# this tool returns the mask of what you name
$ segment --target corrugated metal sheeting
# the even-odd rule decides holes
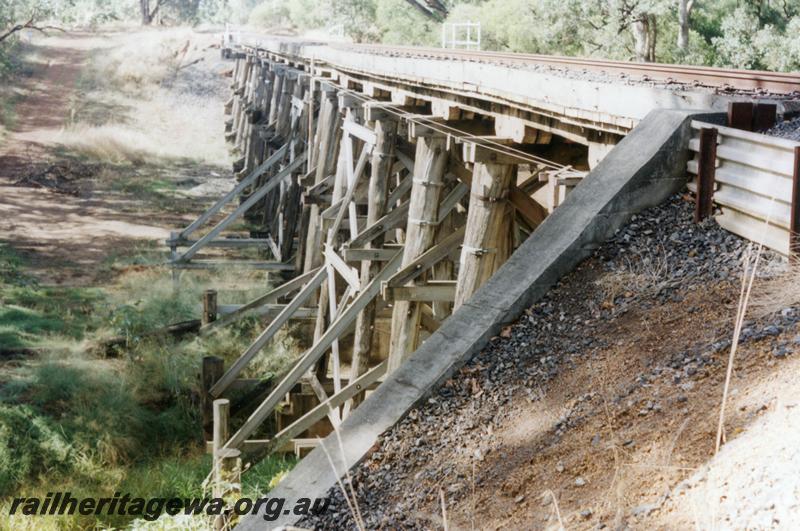
[[[718,132],[715,179],[714,203],[722,209],[715,217],[718,223],[727,230],[785,254],[789,253],[789,240],[792,204],[793,173],[795,164],[795,149],[800,143],[781,138],[695,121],[691,125],[695,131],[688,147],[696,156],[686,164],[688,172],[696,176],[698,172],[699,132],[701,128],[715,128]],[[695,178],[688,188],[695,192],[697,186]]]

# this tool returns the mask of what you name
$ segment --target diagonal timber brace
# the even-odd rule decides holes
[[[449,255],[461,245],[465,234],[465,226],[462,227],[449,235],[436,245],[426,251],[407,265],[402,268],[385,283],[386,287],[399,287],[418,278],[435,264]]]
[[[242,193],[270,168],[283,159],[289,144],[285,144],[241,181],[237,186],[226,194],[210,207],[193,222],[179,233],[178,238],[185,239],[217,213],[234,198]]]
[[[191,247],[175,260],[180,262],[189,260],[193,256],[203,247],[227,227],[239,218],[269,192],[277,186],[281,180],[299,168],[304,162],[306,158],[307,152],[303,152],[303,154],[298,157],[277,174],[270,177],[265,184],[252,194],[233,212],[221,221],[208,233],[201,238]]]
[[[258,407],[225,445],[225,448],[237,448],[257,429],[302,376],[315,364],[337,338],[353,323],[358,313],[373,299],[378,295],[381,283],[392,275],[399,267],[402,260],[402,251],[398,253],[364,289],[360,292],[349,306],[342,311],[320,338],[303,356],[293,368],[276,386],[270,394]]]
[[[267,304],[274,303],[280,298],[300,289],[320,270],[317,268],[293,279],[271,290],[265,294],[249,302],[220,318],[201,327],[201,333],[206,333],[214,329],[228,325],[246,316],[251,312]]]
[[[378,236],[389,230],[402,226],[406,221],[409,206],[409,202],[407,201],[392,210],[373,224],[365,228],[354,238],[349,242],[349,246],[356,247],[361,247],[370,242]]]
[[[212,396],[219,397],[227,389],[246,366],[289,319],[294,312],[308,299],[321,284],[326,275],[325,268],[320,268],[302,289],[286,307],[269,325],[223,375],[209,391]]]
[[[385,360],[350,383],[335,394],[309,411],[296,421],[279,432],[269,441],[269,447],[274,448],[279,447],[288,440],[297,436],[323,418],[332,410],[334,411],[355,395],[364,391],[385,374],[389,362]]]

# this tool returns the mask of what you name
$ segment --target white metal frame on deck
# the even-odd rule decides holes
[[[474,50],[481,50],[481,22],[473,22],[469,21],[463,22],[446,22],[442,24],[442,38],[441,40],[442,48]],[[459,37],[463,34],[463,38]]]

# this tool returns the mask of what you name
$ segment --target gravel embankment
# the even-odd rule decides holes
[[[777,124],[772,128],[765,132],[765,134],[778,137],[789,139],[789,140],[800,141],[800,116],[791,119],[785,120]]]
[[[499,463],[513,460],[514,454],[493,445],[492,434],[521,422],[520,402],[531,404],[542,400],[550,381],[601,353],[613,352],[617,338],[613,334],[600,332],[640,311],[672,305],[685,315],[701,315],[701,306],[682,302],[711,285],[725,285],[737,294],[742,254],[748,243],[720,228],[712,219],[696,226],[692,221],[692,205],[677,195],[668,202],[634,217],[629,224],[524,314],[437,391],[382,437],[373,451],[351,474],[367,529],[420,529],[440,526],[440,488],[450,505],[464,504],[475,491],[489,491],[504,483],[490,470],[480,470],[488,454]],[[665,408],[682,408],[688,398],[680,396],[669,402],[664,396],[632,405],[631,396],[644,392],[661,379],[681,393],[691,391],[693,379],[703,377],[729,346],[730,321],[712,344],[706,336],[689,337],[680,349],[644,365],[641,373],[630,375],[631,384],[612,399],[612,408],[629,404],[632,419],[654,420]],[[545,447],[553,448],[596,407],[595,389],[585,388],[566,411],[555,411],[556,419],[524,466]],[[781,332],[796,325],[800,312],[788,309],[767,321],[746,322],[743,343],[772,338],[775,359],[783,358],[795,348],[781,337]],[[300,523],[300,527],[320,529],[353,529],[355,524],[337,487],[328,513]],[[784,260],[768,251],[762,259],[762,270],[766,276],[782,268]],[[511,506],[521,508],[528,502],[524,493],[511,495]],[[576,476],[569,487],[583,487],[587,480]],[[589,508],[575,518],[594,518]]]

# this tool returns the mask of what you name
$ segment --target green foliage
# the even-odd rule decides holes
[[[656,61],[696,64],[712,64],[725,67],[760,68],[788,71],[800,68],[799,33],[800,0],[787,0],[780,3],[743,0],[695,1],[689,17],[688,44],[684,47],[678,45],[679,25],[677,0],[457,0],[449,3],[448,22],[480,22],[482,26],[482,48],[492,50],[601,57],[627,60],[636,58],[636,21],[647,19],[647,38],[654,40]],[[406,0],[301,0],[287,5],[276,0],[259,3],[250,20],[259,26],[292,28],[299,32],[321,29],[335,33],[339,29],[357,43],[369,41],[409,45],[436,45],[440,40],[441,25],[414,9]]]
[[[138,3],[118,0],[114,1],[102,0],[69,0],[67,8],[62,10],[56,20],[61,24],[80,27],[97,28],[105,24],[121,21],[138,19]]]
[[[63,12],[70,7],[71,2],[60,0],[0,0],[0,34],[5,33],[5,30],[16,24],[23,24],[29,21],[36,22],[60,15]]]
[[[800,16],[796,15],[788,19],[780,17],[775,11],[760,13],[745,5],[738,7],[721,20],[719,35],[711,39],[714,50],[713,62],[718,66],[751,69],[765,69],[783,71],[800,70]]]
[[[42,334],[63,331],[64,323],[57,318],[45,315],[41,312],[31,310],[27,308],[3,305],[0,309],[0,343],[3,351],[13,351],[31,346],[36,342],[36,338]]]
[[[431,46],[437,44],[439,37],[439,25],[425,17],[412,7],[404,0],[378,0],[375,13],[377,29],[382,42],[390,44]]]
[[[0,385],[0,498],[15,495],[40,495],[53,490],[67,490],[85,496],[110,495],[117,491],[150,496],[202,496],[202,483],[210,468],[210,458],[204,453],[199,435],[198,376],[203,355],[222,355],[230,363],[251,342],[259,330],[254,319],[247,319],[216,334],[180,343],[170,337],[145,337],[145,331],[199,315],[200,293],[211,284],[220,289],[220,302],[242,302],[253,297],[253,286],[265,289],[269,280],[262,274],[200,274],[182,279],[180,291],[174,291],[168,273],[158,269],[127,274],[110,293],[93,289],[40,286],[25,270],[26,261],[6,245],[0,246],[0,344],[4,349],[36,347],[37,351],[5,367]],[[281,334],[253,363],[259,377],[274,375],[296,357],[299,348],[289,334]],[[243,487],[252,494],[265,492],[295,461],[271,456],[246,473]],[[102,331],[127,334],[133,340],[119,359],[98,359],[87,353],[85,340],[94,341]],[[105,525],[122,528],[130,523],[130,516],[109,517],[100,522],[93,516],[67,516],[52,520],[53,528],[88,528]],[[174,523],[173,529],[186,528],[186,523]],[[13,529],[22,524],[16,521],[7,524]]]
[[[678,0],[454,0],[449,3],[448,22],[481,21],[483,49],[630,59],[641,55],[636,40],[642,36],[640,21],[647,19],[646,36],[654,41],[655,59],[659,61],[787,71],[800,68],[799,22],[800,0],[769,2],[754,0],[719,0],[712,2],[695,1],[689,17],[688,45],[679,47]],[[405,0],[298,0],[291,2],[276,0],[169,0],[160,8],[163,19],[167,24],[196,23],[248,23],[259,28],[289,30],[301,33],[320,30],[335,35],[342,34],[357,42],[379,42],[409,45],[437,45],[442,27],[439,23],[423,15]],[[0,30],[27,21],[33,13],[36,21],[83,27],[96,27],[113,21],[139,21],[138,3],[127,0],[0,0]],[[8,74],[13,67],[15,38],[0,44],[0,77]]]
[[[0,43],[0,79],[6,79],[19,68],[19,44],[14,38]],[[11,121],[13,109],[12,108],[13,102],[10,95],[0,100],[0,124],[8,126]]]
[[[782,36],[771,31],[767,34],[763,34],[756,39],[756,44],[762,51],[762,61],[767,69],[781,71],[796,71],[800,70],[800,15],[795,15],[788,23],[785,31]]]
[[[242,476],[242,496],[249,496],[255,498],[260,497],[271,490],[296,463],[294,456],[287,456],[271,455],[257,463]]]
[[[289,28],[299,31],[322,29],[336,33],[341,32],[357,42],[373,42],[381,39],[381,26],[388,29],[391,13],[384,11],[383,19],[378,13],[378,5],[387,0],[300,0],[296,2],[284,2],[280,0],[264,0],[253,8],[248,21],[253,26],[263,28]],[[403,11],[413,9],[407,5],[399,5],[405,2],[398,0],[394,5]],[[409,25],[401,23],[405,28],[411,29]]]
[[[380,36],[376,26],[376,18],[377,0],[327,0],[332,3],[329,8],[334,23],[342,27],[344,33],[350,37],[356,42],[368,42],[377,40]]]
[[[287,3],[280,0],[272,0],[263,2],[254,8],[249,17],[248,23],[253,26],[263,28],[273,28],[290,25],[291,24],[290,13],[290,9]]]
[[[759,51],[754,48],[754,44],[758,31],[758,20],[756,16],[744,7],[740,7],[721,20],[721,36],[712,39],[717,55],[715,63],[720,66],[729,66],[737,68],[758,68],[759,64]]]
[[[293,0],[292,2],[288,2],[289,16],[291,23],[296,27],[299,32],[325,27],[330,19],[330,14],[328,9],[329,5],[324,4],[319,0]]]
[[[222,0],[222,1],[229,16],[224,21],[236,24],[243,24],[247,22],[250,15],[254,8],[260,4],[262,0]]]
[[[31,280],[22,272],[23,259],[10,247],[4,243],[0,243],[0,284],[25,284]]]
[[[172,456],[166,457],[156,462],[137,465],[128,470],[125,477],[119,486],[121,492],[128,492],[135,496],[158,497],[188,497],[203,496],[202,484],[211,468],[212,461],[210,455],[205,453],[197,453],[187,457],[179,456]]]
[[[4,406],[0,413],[0,426],[14,427],[14,422],[23,422],[36,428],[25,432],[20,430],[9,432],[8,437],[0,433],[0,495],[6,494],[26,479],[36,478],[40,471],[67,474],[84,474],[97,479],[103,467],[114,466],[145,456],[161,456],[194,439],[197,421],[188,401],[189,387],[172,385],[173,371],[164,370],[154,358],[138,360],[133,376],[106,365],[76,359],[46,362],[17,373],[14,385],[3,387],[0,393]],[[14,435],[20,433],[29,440],[18,440]],[[142,374],[147,376],[146,386]]]

